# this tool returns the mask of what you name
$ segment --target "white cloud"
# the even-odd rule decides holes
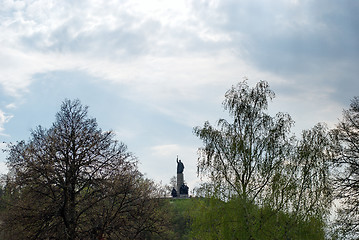
[[[161,101],[174,98],[191,99],[198,99],[205,85],[217,84],[230,86],[234,82],[245,76],[255,80],[266,79],[271,82],[288,80],[256,69],[243,57],[250,53],[238,43],[247,37],[251,40],[251,25],[247,26],[248,33],[243,28],[246,21],[237,21],[227,22],[234,16],[239,5],[233,4],[221,4],[215,1],[202,2],[206,9],[202,11],[191,1],[178,1],[174,2],[160,1],[142,2],[144,1],[124,1],[120,4],[115,1],[98,2],[92,1],[84,3],[78,2],[62,2],[38,0],[23,4],[7,1],[7,9],[14,9],[1,25],[3,40],[10,39],[0,48],[1,70],[0,84],[13,96],[19,96],[31,83],[34,74],[52,71],[80,70],[99,78],[118,83],[131,85],[135,91],[134,97],[144,96]],[[252,4],[245,2],[240,4],[245,9],[251,9]],[[207,42],[219,43],[219,46],[215,45],[202,46]],[[230,6],[235,7],[231,13],[225,12]],[[265,20],[265,11],[259,21]],[[236,24],[241,27],[230,30]],[[279,12],[276,8],[272,7],[271,11]],[[248,21],[245,15],[239,18]],[[205,52],[200,51],[204,46]],[[271,64],[272,59],[266,63]]]
[[[15,109],[17,107],[15,103],[11,103],[7,105],[4,107],[7,109]]]
[[[7,135],[3,133],[4,129],[4,124],[5,124],[13,117],[12,115],[8,115],[1,110],[0,111],[0,135],[7,136]]]
[[[336,60],[325,72],[320,66],[329,62],[311,63],[311,55],[297,56],[292,48],[288,49],[285,41],[290,41],[299,34],[306,41],[317,32],[319,37],[324,35],[317,30],[329,25],[321,16],[325,13],[333,14],[328,6],[318,14],[310,14],[310,3],[300,4],[294,0],[289,5],[282,1],[271,5],[263,1],[256,3],[244,1],[237,3],[233,1],[224,2],[214,1],[179,1],[173,2],[156,0],[152,1],[107,1],[65,2],[36,0],[32,1],[4,1],[0,26],[2,46],[0,48],[0,84],[9,95],[19,97],[28,89],[34,79],[35,74],[53,71],[82,71],[99,79],[129,87],[128,99],[145,102],[160,111],[177,119],[190,125],[202,118],[201,113],[192,117],[189,107],[179,104],[185,101],[198,101],[221,102],[225,90],[244,76],[255,82],[261,79],[268,80],[272,86],[295,82],[297,91],[306,91],[300,85],[321,90],[324,79],[336,77],[345,72],[332,66],[338,66]],[[313,77],[302,78],[303,65],[312,67],[308,69]],[[313,71],[326,73],[313,76]],[[252,16],[258,10],[261,16]],[[318,87],[311,83],[320,81]],[[291,62],[294,58],[299,61]],[[334,93],[324,92],[329,95]]]
[[[162,1],[153,1],[146,3],[139,1],[125,1],[120,4],[115,1],[100,2],[96,1],[91,1],[84,4],[77,2],[73,3],[37,0],[24,2],[4,1],[4,16],[0,28],[2,45],[0,49],[1,72],[0,83],[8,94],[18,97],[25,91],[31,83],[34,74],[58,70],[80,69],[99,77],[104,77],[108,80],[123,82],[133,81],[142,75],[146,75],[146,83],[153,81],[154,77],[147,72],[151,70],[161,68],[162,72],[166,72],[168,67],[167,56],[146,57],[150,47],[152,52],[162,54],[163,49],[172,50],[178,49],[178,43],[172,43],[173,39],[169,31],[177,31],[181,29],[195,33],[198,29],[191,29],[195,24],[188,28],[188,22],[191,18],[190,11],[185,0],[170,4]],[[184,57],[188,64],[201,64],[198,60],[194,62],[190,58]],[[207,38],[218,38],[215,33],[208,34]],[[157,71],[155,76],[170,78]],[[134,58],[125,56],[135,54],[139,51],[140,55]],[[158,24],[149,28],[151,21]],[[175,56],[169,61],[174,63]],[[181,67],[182,62],[175,67]]]

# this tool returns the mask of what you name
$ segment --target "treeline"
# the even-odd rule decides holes
[[[228,119],[219,119],[216,125],[205,122],[203,127],[195,127],[194,132],[203,142],[203,147],[199,149],[200,154],[197,165],[199,174],[209,179],[199,190],[203,196],[215,202],[197,207],[200,214],[194,217],[194,232],[197,237],[207,233],[207,239],[357,239],[358,234],[359,152],[359,97],[353,99],[349,109],[343,111],[343,118],[332,131],[323,123],[319,123],[309,130],[304,130],[299,138],[290,132],[294,122],[289,114],[280,112],[273,116],[268,113],[268,104],[276,96],[266,81],[260,81],[253,87],[249,87],[246,80],[227,90],[223,104],[224,109],[229,113]],[[334,209],[333,203],[336,199],[337,204]]]
[[[87,116],[87,108],[78,101],[65,100],[56,116],[56,120],[48,130],[40,126],[33,130],[29,140],[7,145],[7,164],[10,170],[3,178],[0,207],[0,239],[228,239],[357,239],[359,231],[358,211],[359,203],[359,98],[354,97],[349,109],[343,111],[343,119],[331,130],[323,123],[319,123],[311,129],[303,131],[298,138],[291,131],[294,122],[288,113],[281,113],[271,116],[268,112],[268,105],[275,95],[266,81],[260,81],[252,88],[244,80],[226,92],[223,107],[229,114],[228,119],[219,119],[215,126],[206,121],[203,126],[194,128],[194,134],[203,141],[203,147],[199,148],[198,174],[207,180],[196,191],[196,197],[188,200],[161,200],[163,188],[141,174],[138,169],[136,157],[128,151],[125,144],[115,140],[112,131],[102,131],[98,126],[95,119]],[[333,208],[333,201],[338,202]]]

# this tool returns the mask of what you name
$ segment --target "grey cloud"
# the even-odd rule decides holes
[[[22,43],[29,48],[45,51],[65,51],[82,52],[105,55],[134,55],[151,53],[170,54],[186,51],[194,52],[209,51],[214,51],[222,49],[233,49],[241,54],[248,61],[262,68],[282,74],[291,74],[297,71],[304,71],[314,69],[321,65],[326,65],[329,58],[337,61],[350,58],[357,61],[359,54],[359,30],[356,26],[359,20],[357,12],[359,8],[359,3],[354,1],[298,1],[298,4],[292,4],[288,1],[240,1],[230,0],[219,1],[217,6],[208,1],[192,1],[192,17],[181,26],[164,26],[156,19],[145,19],[126,10],[126,5],[112,5],[108,3],[97,6],[89,6],[75,2],[53,7],[46,11],[54,11],[54,17],[48,13],[39,14],[34,16],[34,7],[28,5],[24,12],[24,20],[35,21],[34,31],[29,35],[22,36]],[[200,31],[209,31],[230,36],[231,41],[207,41],[200,37]],[[45,26],[38,26],[41,20],[45,20]],[[46,20],[57,23],[46,25]],[[111,27],[111,19],[116,23]]]
[[[84,53],[96,56],[107,56],[116,57],[116,55],[120,55],[122,57],[143,54],[149,51],[151,43],[149,34],[156,34],[156,32],[160,27],[158,23],[149,21],[141,24],[139,28],[135,29],[132,27],[137,21],[132,19],[130,20],[125,20],[125,24],[111,30],[106,24],[100,25],[90,31],[81,31],[86,27],[81,20],[76,17],[67,21],[63,24],[49,33],[35,33],[30,36],[24,36],[22,39],[22,43],[29,48],[33,48],[45,52],[51,51],[62,52]]]
[[[75,2],[72,4],[61,4],[58,11],[52,8],[47,11],[53,11],[53,15],[44,13],[37,16],[33,16],[34,10],[29,11],[30,5],[23,11],[25,20],[36,23],[31,33],[21,36],[21,44],[31,50],[35,49],[44,52],[52,51],[61,52],[77,52],[89,54],[96,56],[127,57],[150,54],[168,55],[181,54],[185,52],[199,52],[210,51],[225,47],[225,43],[213,41],[204,41],[199,35],[201,30],[205,31],[207,29],[201,29],[201,19],[189,18],[182,24],[172,26],[171,24],[164,26],[157,18],[149,18],[135,14],[126,8],[126,2],[113,6],[106,4],[97,8],[93,6],[81,5],[83,4]],[[53,22],[48,25],[47,22]]]
[[[359,3],[354,1],[345,1],[345,3],[334,1],[298,1],[298,5],[291,5],[287,2],[249,1],[223,1],[217,7],[212,9],[202,5],[195,6],[203,18],[219,31],[229,31],[232,37],[232,46],[238,49],[247,59],[261,68],[284,74],[292,74],[298,71],[310,70],[321,65],[326,65],[328,61],[338,61],[349,58],[356,61],[359,57],[359,30],[356,26],[359,21]],[[222,21],[216,21],[218,17]]]
[[[227,1],[220,1],[216,7],[203,3],[196,2],[193,6],[199,16],[210,27],[220,32],[226,32],[231,36],[231,40],[226,47],[235,49],[244,60],[262,70],[273,73],[288,81],[272,86],[280,90],[280,94],[292,97],[298,97],[307,91],[317,94],[322,93],[325,97],[341,103],[344,107],[352,96],[358,95],[359,84],[357,79],[359,75],[358,63],[359,59],[359,14],[359,1],[342,1],[328,0],[312,1],[283,1],[240,1],[231,0]]]
[[[340,78],[344,78],[348,81],[354,81],[353,75],[358,75],[359,71],[356,66],[359,60],[359,30],[356,26],[359,21],[359,17],[356,13],[359,9],[359,2],[346,0],[340,2],[332,0],[306,1],[300,1],[296,4],[286,1],[242,1],[228,0],[215,3],[208,1],[192,1],[192,17],[185,20],[182,25],[163,25],[157,18],[146,18],[126,10],[126,6],[107,3],[100,6],[87,6],[80,3],[64,4],[59,7],[60,14],[56,12],[54,17],[50,14],[38,14],[34,20],[50,17],[49,21],[54,21],[58,24],[50,24],[43,26],[35,25],[33,33],[22,36],[22,42],[28,49],[46,52],[50,51],[61,52],[82,53],[95,57],[104,57],[122,61],[128,58],[144,55],[179,56],[184,53],[193,54],[204,52],[209,56],[215,57],[216,52],[222,50],[232,50],[248,63],[260,69],[309,86],[313,86],[312,81],[318,81],[322,84],[338,84]],[[228,35],[229,39],[207,40],[200,36],[204,33]],[[32,14],[24,15],[30,22]],[[339,87],[337,91],[345,91]],[[350,77],[347,71],[351,71]],[[292,90],[297,86],[291,86]]]

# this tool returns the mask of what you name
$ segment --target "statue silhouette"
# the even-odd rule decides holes
[[[182,160],[178,160],[178,155],[177,157],[177,161],[176,159],[177,163],[177,174],[182,173],[183,173],[184,168],[184,164],[180,161]]]
[[[188,194],[189,187],[183,183],[181,187],[180,188],[180,194]]]

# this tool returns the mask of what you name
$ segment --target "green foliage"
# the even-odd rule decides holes
[[[274,96],[274,92],[269,87],[267,82],[261,81],[253,88],[249,87],[245,80],[227,91],[223,105],[224,109],[228,111],[231,118],[230,120],[222,119],[218,121],[217,127],[213,127],[209,122],[205,122],[204,127],[194,127],[194,133],[204,142],[204,147],[199,149],[200,154],[197,165],[200,174],[205,175],[210,178],[211,182],[216,189],[217,194],[220,194],[222,199],[228,198],[232,195],[238,195],[252,200],[263,199],[262,195],[267,195],[274,176],[281,173],[285,161],[288,157],[290,153],[292,139],[289,135],[293,122],[288,114],[282,113],[278,113],[273,117],[267,113],[268,103]]]
[[[312,129],[303,131],[299,141],[289,131],[294,122],[289,115],[281,112],[272,117],[267,111],[269,101],[274,98],[274,93],[266,81],[260,81],[253,87],[248,86],[247,81],[243,81],[226,92],[223,108],[229,112],[230,120],[222,119],[218,120],[217,126],[212,126],[209,122],[205,122],[203,127],[194,127],[194,134],[202,140],[204,146],[199,149],[199,156],[197,164],[199,174],[207,178],[209,182],[202,185],[200,194],[208,199],[203,202],[199,202],[193,217],[192,237],[200,240],[202,235],[206,239],[324,239],[324,223],[332,201],[332,192],[329,170],[333,142],[328,130],[324,124],[317,124]]]
[[[208,240],[227,239],[257,239],[261,240],[270,239],[281,239],[302,240],[325,239],[324,224],[320,218],[311,217],[307,218],[271,209],[269,206],[261,207],[250,202],[239,198],[234,198],[226,202],[215,198],[192,198],[190,199],[174,199],[164,201],[163,209],[170,219],[170,230],[167,234],[167,239],[183,240],[188,239],[204,239]],[[159,238],[150,238],[153,239],[161,239]]]
[[[190,230],[191,224],[190,212],[192,208],[193,204],[193,199],[172,199],[168,200],[163,200],[167,203],[163,206],[162,213],[166,214],[169,219],[169,230],[167,235],[168,239],[179,240],[183,240],[188,239],[188,235]]]
[[[174,231],[178,234],[176,234],[179,238],[177,239],[187,239],[191,223],[190,216],[190,211],[192,206],[193,200],[191,199],[176,199],[171,201],[172,209],[172,222],[174,227]]]
[[[330,207],[332,199],[332,183],[330,179],[330,172],[329,170],[331,162],[330,161],[333,157],[332,151],[333,143],[330,133],[324,124],[317,124],[311,129],[303,131],[301,141],[297,144],[295,153],[292,160],[293,168],[292,166],[293,178],[295,181],[295,192],[292,192],[292,197],[294,212],[299,214],[311,216],[325,216]]]
[[[191,213],[193,223],[191,226],[190,239],[271,239],[306,239],[310,240],[315,239],[325,239],[324,223],[319,219],[312,217],[308,219],[304,219],[281,211],[275,211],[269,207],[259,207],[254,204],[239,198],[234,198],[227,202],[222,201],[214,198],[209,199],[198,199],[193,201],[193,207]]]

